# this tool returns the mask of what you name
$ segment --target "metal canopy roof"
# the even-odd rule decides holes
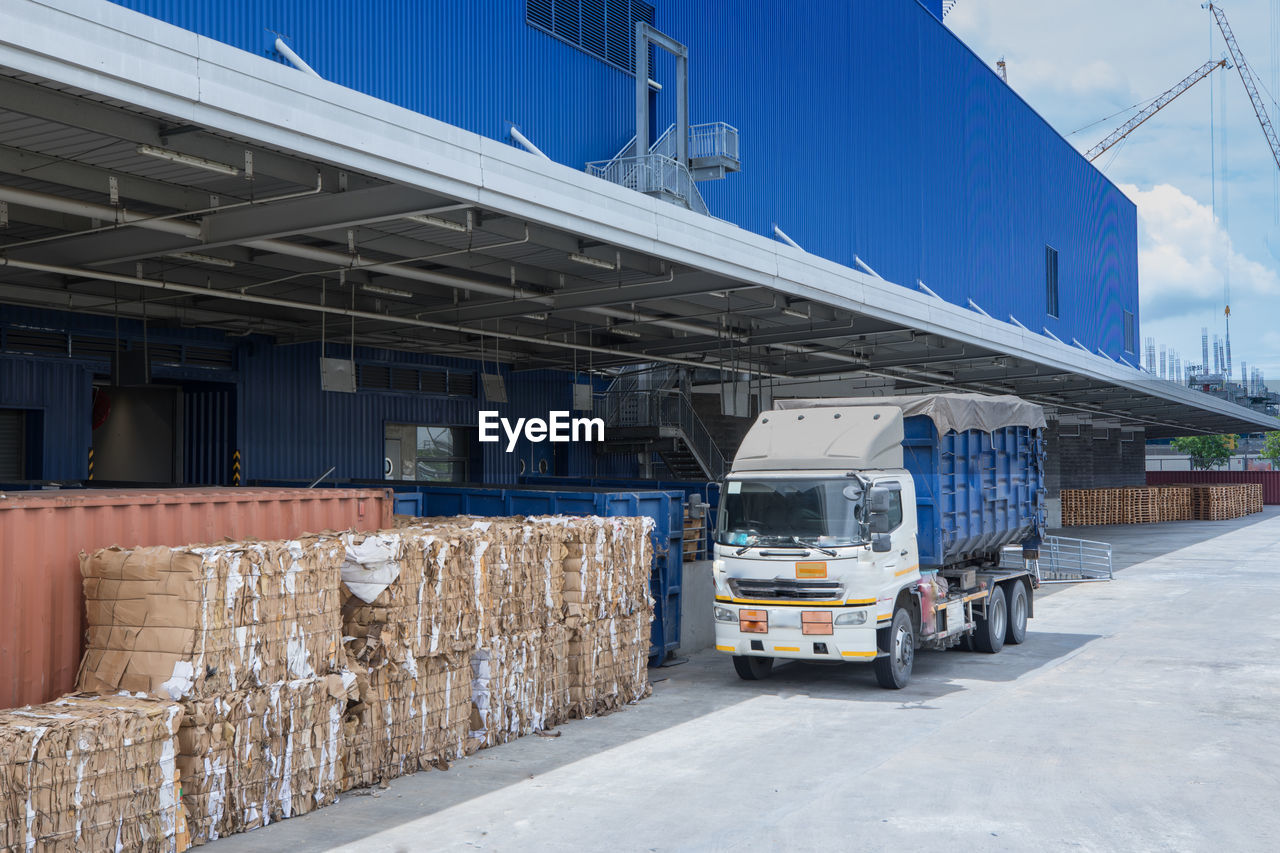
[[[7,204],[8,226],[0,229],[0,301],[271,335],[287,343],[320,339],[322,317],[340,318],[361,344],[503,360],[520,367],[608,368],[660,360],[769,383],[779,397],[929,391],[944,388],[1017,395],[1117,426],[1145,427],[1149,436],[1264,429],[1276,420],[1083,350],[690,212],[103,2],[76,0],[56,9],[28,0],[8,0],[9,17],[25,24],[0,31],[0,200]]]

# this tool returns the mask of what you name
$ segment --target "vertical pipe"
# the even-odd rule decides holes
[[[676,147],[677,159],[686,169],[689,165],[689,142],[690,124],[688,78],[688,54],[686,50],[677,55],[677,138]]]
[[[636,133],[634,154],[638,157],[648,153],[649,141],[648,84],[649,75],[648,62],[648,40],[646,30],[646,23],[637,20],[634,38],[634,67],[636,102]]]

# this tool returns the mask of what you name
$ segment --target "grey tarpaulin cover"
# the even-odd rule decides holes
[[[1044,428],[1046,424],[1042,408],[1012,395],[989,395],[958,393],[941,393],[925,395],[774,400],[774,408],[782,410],[820,407],[875,406],[893,406],[902,410],[904,418],[921,415],[930,417],[941,435],[950,431],[978,430],[989,433],[995,429],[1008,426],[1024,426],[1032,428]]]

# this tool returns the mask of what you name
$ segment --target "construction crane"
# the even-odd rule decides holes
[[[1217,68],[1229,65],[1225,59],[1208,62],[1178,83],[1163,93],[1114,131],[1086,152],[1084,156],[1090,161],[1094,161],[1109,149],[1118,143],[1144,122]],[[1225,19],[1219,19],[1220,26],[1225,26]],[[1280,165],[1280,153],[1276,160]]]
[[[1207,3],[1204,7],[1209,9],[1213,15],[1241,78],[1243,84],[1250,98],[1254,111],[1266,138],[1278,167],[1280,167],[1280,144],[1265,107],[1249,64],[1244,57],[1229,25],[1225,13],[1214,3]]]

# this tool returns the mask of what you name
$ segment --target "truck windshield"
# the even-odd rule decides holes
[[[813,480],[764,479],[760,480],[735,480],[727,482],[720,507],[717,540],[720,544],[742,546],[801,543],[822,546],[856,545],[865,542],[865,528],[862,522],[863,500],[852,501],[844,495],[845,488],[856,482],[848,479]]]

